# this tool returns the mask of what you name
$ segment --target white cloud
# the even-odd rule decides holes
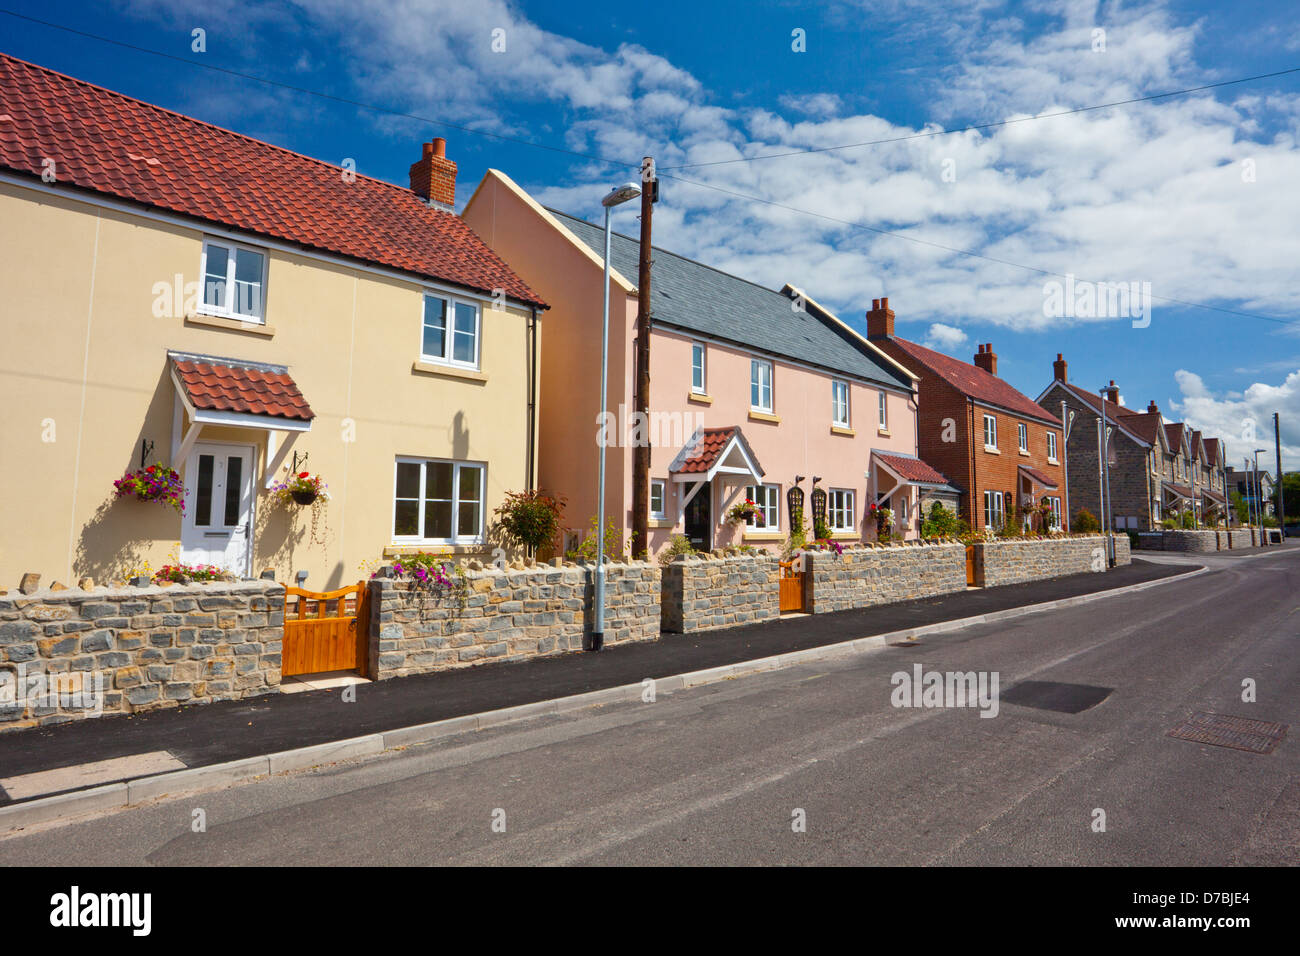
[[[941,323],[932,323],[929,328],[925,342],[930,347],[942,351],[950,351],[960,348],[968,339],[968,335],[962,329]]]
[[[1261,469],[1267,465],[1270,472],[1275,471],[1274,439],[1272,417],[1274,412],[1280,413],[1283,470],[1300,469],[1300,370],[1292,371],[1279,386],[1256,382],[1242,391],[1217,394],[1207,387],[1199,375],[1181,368],[1174,374],[1182,397],[1172,402],[1167,418],[1174,421],[1178,415],[1194,429],[1199,429],[1208,437],[1219,437],[1224,440],[1227,450],[1226,464],[1240,468],[1244,458],[1260,448],[1267,450],[1260,455]]]

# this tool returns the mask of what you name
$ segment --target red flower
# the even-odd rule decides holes
[[[308,472],[303,472],[298,474],[298,478],[303,479],[310,477]]]

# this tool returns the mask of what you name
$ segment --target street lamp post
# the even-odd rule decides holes
[[[606,481],[606,432],[604,414],[607,409],[608,344],[609,330],[610,290],[611,208],[640,196],[640,188],[634,183],[627,183],[609,192],[602,200],[604,211],[604,267],[602,341],[598,419],[601,426],[597,433],[599,450],[598,485],[597,552],[593,586],[593,615],[591,651],[602,650],[605,618],[605,571],[604,536]]]
[[[1259,541],[1261,546],[1265,544],[1265,530],[1263,522],[1265,501],[1262,490],[1262,482],[1260,478],[1258,464],[1258,456],[1262,451],[1266,453],[1267,449],[1257,449],[1253,451],[1254,465],[1255,496],[1257,503],[1256,510],[1260,536]]]
[[[1109,514],[1111,505],[1110,500],[1109,469],[1109,427],[1107,423],[1106,403],[1107,399],[1108,386],[1104,386],[1100,389],[1101,407],[1101,457],[1103,466],[1104,488],[1102,502],[1103,519],[1106,536],[1107,546],[1107,561],[1108,567],[1114,567],[1115,561],[1113,533],[1113,520]]]

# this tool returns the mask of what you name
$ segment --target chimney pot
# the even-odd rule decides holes
[[[432,203],[449,209],[454,208],[457,170],[457,164],[446,158],[446,140],[438,136],[430,142],[422,144],[421,159],[410,166],[410,188],[415,194]]]
[[[1058,353],[1056,360],[1053,364],[1053,369],[1054,379],[1063,382],[1068,381],[1067,376],[1068,367],[1062,353]]]
[[[872,300],[872,309],[866,313],[868,332],[868,338],[875,338],[888,337],[894,335],[894,324],[895,314],[888,306],[888,297]]]
[[[986,343],[979,346],[978,353],[976,354],[974,364],[978,367],[995,376],[997,375],[997,357],[992,348],[992,343]]]

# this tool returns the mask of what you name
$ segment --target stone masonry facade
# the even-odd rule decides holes
[[[911,600],[966,590],[965,547],[960,544],[927,543],[918,545],[846,548],[841,556],[831,552],[811,552],[805,554],[805,565],[812,579],[809,611],[813,613],[824,613]]]
[[[777,554],[770,552],[722,557],[679,556],[663,569],[661,608],[661,627],[664,632],[687,633],[775,619],[779,617],[779,571]]]
[[[594,566],[566,563],[500,571],[494,568],[466,571],[451,588],[422,588],[400,580],[377,578],[370,582],[371,632],[369,674],[378,679],[444,670],[494,661],[509,661],[581,651],[590,632]],[[659,638],[661,569],[654,563],[630,562],[607,564],[604,643],[612,645]]]
[[[179,705],[245,698],[279,691],[285,588],[268,580],[251,582],[115,588],[41,590],[28,594],[10,592],[0,597],[0,729],[12,729],[107,714],[126,714]]]
[[[1000,586],[1087,572],[1106,571],[1105,538],[1101,535],[1081,535],[1062,538],[988,541],[975,544],[976,584],[985,587]],[[1117,533],[1114,537],[1117,567],[1131,563],[1130,543],[1127,535]]]

